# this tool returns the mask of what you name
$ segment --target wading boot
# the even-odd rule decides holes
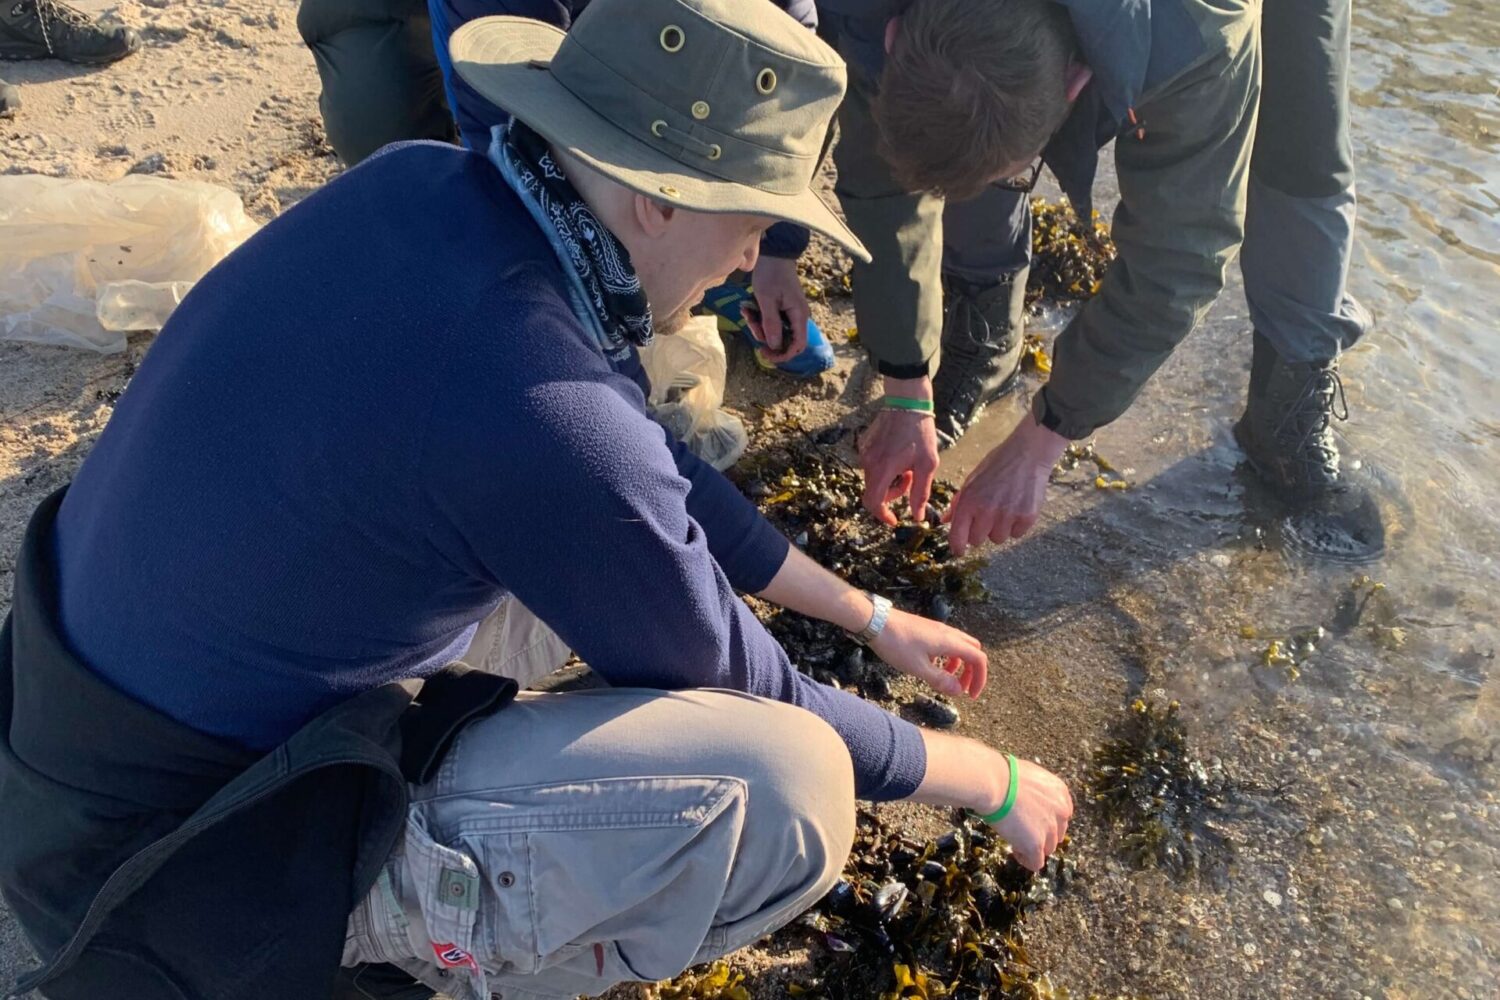
[[[13,116],[19,110],[20,104],[19,90],[14,86],[0,79],[0,118],[7,118]]]
[[[53,58],[74,63],[95,65],[114,62],[136,51],[140,45],[139,34],[132,29],[121,25],[101,24],[80,11],[57,0],[0,0],[0,59],[20,60]]]
[[[1262,480],[1284,501],[1296,507],[1355,489],[1340,466],[1340,455],[1330,423],[1348,419],[1348,410],[1336,360],[1296,363],[1283,360],[1264,336],[1254,333],[1253,354],[1247,409],[1234,428],[1234,435]]]
[[[985,406],[1008,391],[1015,383],[1020,368],[1024,326],[1025,287],[1029,268],[1024,268],[994,283],[979,285],[951,277],[944,277],[944,324],[941,342],[941,363],[933,385],[936,428],[941,448],[956,442],[979,416]]]

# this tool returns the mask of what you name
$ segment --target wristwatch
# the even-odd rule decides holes
[[[869,646],[882,632],[885,626],[893,604],[884,597],[866,591],[867,596],[873,604],[873,612],[869,623],[860,631],[856,633],[847,633],[851,639],[863,646]]]

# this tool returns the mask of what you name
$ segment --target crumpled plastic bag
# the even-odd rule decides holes
[[[0,177],[0,339],[77,347],[109,354],[125,350],[125,331],[158,329],[193,283],[259,228],[246,214],[236,193],[208,183],[133,175],[111,183],[18,174]]]
[[[722,472],[734,464],[748,446],[748,434],[740,419],[722,409],[727,375],[727,357],[714,316],[696,316],[674,333],[658,335],[639,352],[651,385],[648,404],[655,418],[701,459]]]

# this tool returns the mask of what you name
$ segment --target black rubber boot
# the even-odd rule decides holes
[[[21,104],[18,88],[0,79],[0,118],[6,118],[14,116],[19,109]]]
[[[944,279],[944,325],[941,343],[941,362],[934,384],[936,428],[942,448],[956,442],[974,422],[988,403],[1000,397],[1014,385],[1020,368],[1024,328],[1025,287],[1029,268],[1024,268],[990,285],[975,285],[950,276]]]
[[[1285,502],[1297,506],[1355,489],[1342,470],[1339,451],[1332,429],[1332,420],[1348,420],[1348,410],[1336,360],[1293,364],[1282,359],[1258,331],[1254,335],[1252,370],[1246,411],[1234,428],[1234,434],[1259,476]]]
[[[0,0],[0,59],[16,60],[53,58],[80,64],[104,64],[114,62],[136,51],[140,45],[139,35],[133,29],[119,25],[104,25],[59,0]]]

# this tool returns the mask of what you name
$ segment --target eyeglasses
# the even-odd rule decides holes
[[[999,180],[992,182],[992,186],[1004,190],[1022,193],[1031,193],[1038,182],[1043,165],[1042,159],[1038,158],[1028,171],[1015,177]]]

